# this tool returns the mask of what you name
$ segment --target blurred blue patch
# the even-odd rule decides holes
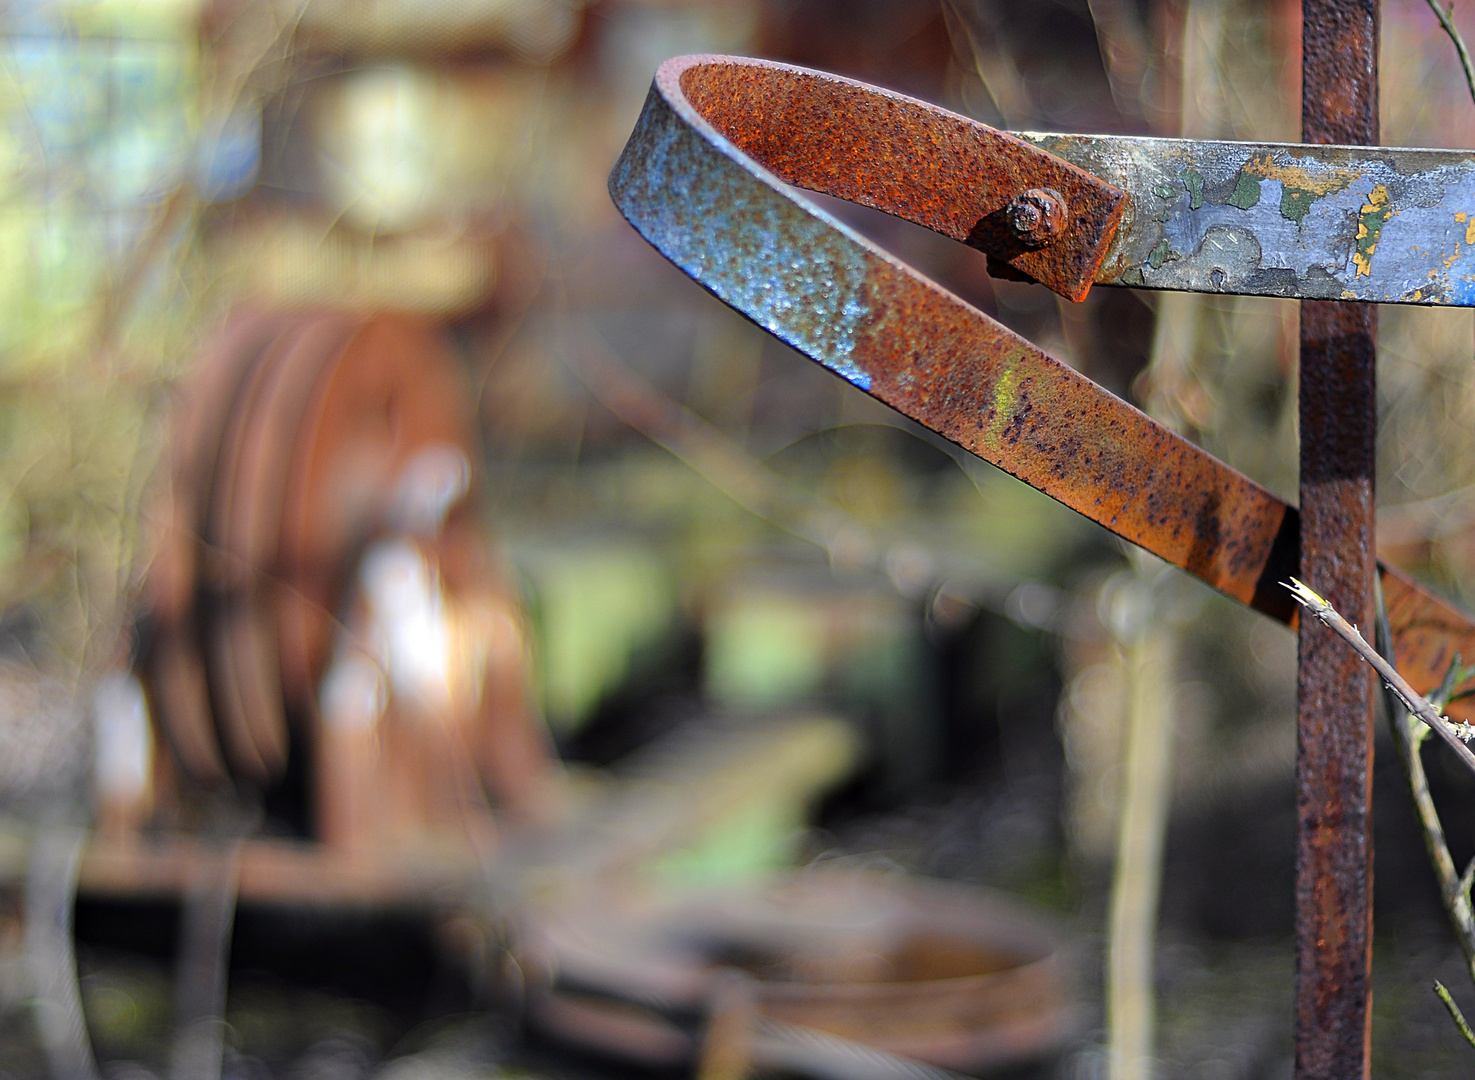
[[[209,202],[226,202],[242,197],[254,185],[261,159],[261,114],[258,107],[239,107],[218,118],[208,118],[202,131],[195,171],[194,183],[199,196]]]

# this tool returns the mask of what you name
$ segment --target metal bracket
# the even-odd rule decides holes
[[[695,55],[662,64],[640,119],[609,180],[614,203],[646,239],[703,287],[777,337],[879,400],[1112,531],[1269,616],[1294,625],[1294,605],[1278,583],[1298,572],[1299,514],[1282,500],[892,257],[784,185],[794,183],[885,210],[961,240],[979,243],[978,223],[1030,189],[1066,182],[1071,210],[1070,240],[1014,254],[1011,264],[1067,294],[1098,267],[1124,207],[1117,190],[1007,136],[929,105],[847,80],[764,61]],[[1456,651],[1475,656],[1475,621],[1386,565],[1381,572],[1400,662],[1414,686],[1433,689]],[[963,162],[982,183],[964,183]],[[963,139],[966,153],[947,140]]]

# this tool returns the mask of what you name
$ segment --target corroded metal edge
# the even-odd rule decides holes
[[[1130,206],[1095,283],[1168,290],[1451,306],[1475,306],[1475,154],[1469,151],[1229,142],[1114,136],[1019,133],[1019,137],[1075,164],[1130,194]]]

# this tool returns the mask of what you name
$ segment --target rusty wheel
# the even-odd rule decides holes
[[[325,356],[335,355],[353,326],[344,316],[326,315],[307,318],[283,333],[257,364],[242,390],[231,430],[226,432],[210,514],[210,536],[219,553],[221,601],[212,607],[205,630],[220,691],[217,698],[218,721],[235,767],[254,779],[269,780],[285,766],[288,738],[278,671],[274,603],[277,594],[282,497],[291,470],[290,449]]]
[[[286,325],[280,316],[245,310],[230,320],[204,349],[173,410],[173,431],[164,482],[157,488],[149,514],[154,524],[153,553],[142,599],[153,625],[153,643],[145,663],[154,711],[165,738],[184,774],[192,780],[214,783],[226,780],[227,770],[214,729],[204,659],[199,646],[200,597],[198,591],[200,572],[207,562],[206,517],[221,442],[239,386]]]
[[[534,806],[550,754],[527,709],[525,660],[517,603],[486,549],[476,492],[471,398],[462,386],[458,357],[438,329],[413,317],[389,314],[366,317],[330,312],[289,317],[247,312],[235,315],[206,349],[181,394],[166,482],[156,500],[154,552],[146,593],[153,632],[145,666],[157,718],[181,774],[194,783],[271,785],[282,779],[292,747],[321,739],[317,695],[347,611],[358,603],[360,560],[381,539],[414,536],[433,562],[438,586],[486,653],[461,751],[464,766],[511,808]],[[414,782],[427,793],[442,789],[436,766]],[[445,471],[424,465],[452,461],[456,482],[442,492]],[[350,779],[359,788],[376,783],[372,758],[363,759],[370,773]],[[302,779],[323,799],[324,775]]]
[[[283,498],[280,564],[286,587],[278,601],[282,685],[290,706],[311,712],[316,685],[326,666],[333,632],[356,556],[370,537],[384,528],[396,481],[406,464],[419,452],[438,443],[452,447],[476,461],[465,392],[448,342],[422,321],[407,316],[383,315],[358,326],[346,344],[320,368],[319,378],[298,430]]]

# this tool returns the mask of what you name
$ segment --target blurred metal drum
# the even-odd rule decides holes
[[[770,881],[669,901],[593,894],[553,915],[533,918],[528,939],[529,954],[552,973],[549,984],[531,998],[530,1017],[536,1028],[565,1042],[645,1065],[679,1066],[695,1060],[700,1042],[679,1020],[706,1015],[724,979],[736,969],[752,981],[757,1015],[763,1020],[823,1033],[937,1066],[974,1072],[1034,1060],[1059,1047],[1071,1028],[1067,968],[1059,940],[1045,923],[999,895],[974,886],[826,867],[795,873]]]

